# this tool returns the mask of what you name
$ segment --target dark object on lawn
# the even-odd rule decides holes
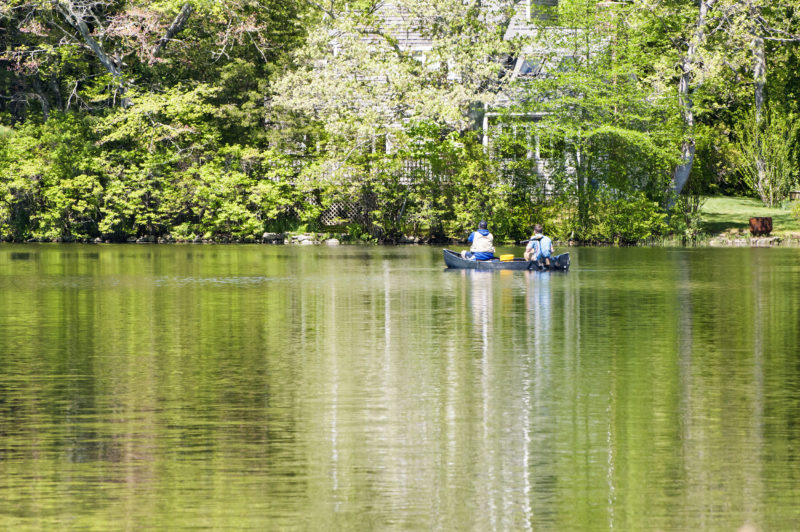
[[[773,228],[772,221],[772,217],[754,217],[749,219],[749,224],[751,235],[756,236],[769,235]]]

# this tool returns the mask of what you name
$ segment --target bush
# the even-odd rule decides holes
[[[102,174],[96,165],[94,139],[86,121],[69,114],[52,113],[46,123],[29,122],[0,137],[0,238],[22,240],[29,238],[52,239],[63,237],[83,238],[96,235],[102,191]]]
[[[740,124],[736,132],[739,140],[740,158],[740,166],[743,180],[761,199],[766,206],[773,207],[786,197],[796,178],[797,166],[793,146],[800,126],[800,122],[773,109],[765,109],[764,116],[758,121],[754,112],[750,112]]]
[[[800,221],[800,201],[793,201],[791,205],[790,209],[793,216]]]
[[[622,245],[634,244],[664,234],[667,228],[666,215],[658,203],[650,200],[643,193],[639,193],[618,197],[609,192],[603,192],[596,197],[595,201],[591,203],[590,224],[585,233],[585,240],[591,242],[609,242]]]

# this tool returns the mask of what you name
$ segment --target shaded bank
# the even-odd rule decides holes
[[[99,237],[92,239],[31,239],[24,242],[0,241],[0,245],[35,244],[41,243],[52,244],[77,244],[114,245],[127,244],[152,245],[156,244],[163,245],[171,244],[184,245],[236,245],[240,244],[302,246],[438,246],[451,246],[468,248],[470,244],[466,239],[432,239],[409,236],[404,236],[397,239],[384,241],[359,239],[345,233],[304,233],[298,234],[266,233],[260,238],[209,238],[197,237],[190,239],[148,236],[123,240],[104,239]],[[777,247],[800,248],[800,233],[790,233],[786,235],[753,237],[738,233],[728,233],[716,235],[701,235],[694,239],[678,238],[672,237],[651,239],[623,245],[611,242],[553,241],[556,248],[584,247],[589,248],[670,247],[681,248],[728,247],[756,247],[760,248]],[[524,248],[526,241],[508,241],[498,240],[498,247],[507,248]]]

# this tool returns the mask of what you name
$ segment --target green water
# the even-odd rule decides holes
[[[800,249],[571,249],[573,270],[565,274],[444,271],[440,249],[427,247],[172,246],[140,245],[97,246],[0,244],[0,530],[260,529],[264,530],[735,530],[747,524],[762,530],[798,530],[800,516]]]

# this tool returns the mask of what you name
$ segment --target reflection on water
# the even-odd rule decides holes
[[[541,530],[735,530],[748,523],[765,530],[792,530],[800,520],[800,367],[797,356],[800,310],[800,253],[796,250],[576,249],[569,273],[444,271],[440,250],[423,247],[391,248],[256,246],[3,246],[0,255],[0,529],[163,528]]]

